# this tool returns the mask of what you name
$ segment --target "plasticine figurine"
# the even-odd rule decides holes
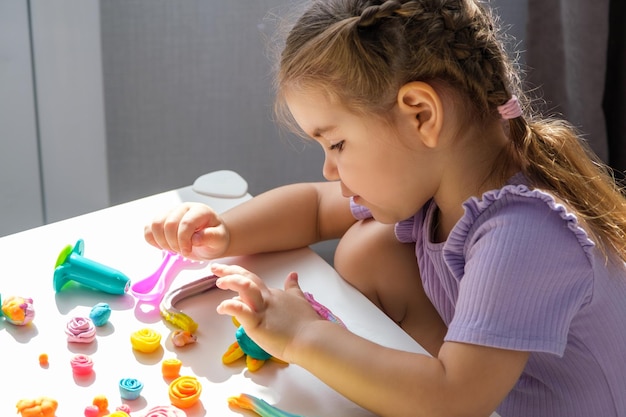
[[[246,365],[249,371],[253,372],[261,368],[265,362],[270,359],[281,363],[286,363],[273,357],[256,344],[246,333],[243,327],[237,321],[234,317],[232,319],[237,329],[235,336],[237,341],[230,345],[228,349],[222,357],[223,364],[230,364],[244,356],[246,357]],[[315,300],[312,294],[305,292],[305,297],[318,314],[322,318],[345,327],[345,324],[326,307]]]
[[[8,322],[15,325],[22,326],[28,324],[34,319],[35,313],[33,305],[33,301],[31,298],[27,298],[15,296],[11,296],[1,302],[1,312]]]
[[[260,347],[248,336],[243,328],[234,317],[231,318],[237,329],[235,334],[236,340],[222,356],[222,362],[225,364],[230,364],[245,356],[246,360],[246,365],[249,371],[254,372],[261,368],[267,360],[273,360],[282,363],[286,363],[276,358],[275,358],[266,352]]]

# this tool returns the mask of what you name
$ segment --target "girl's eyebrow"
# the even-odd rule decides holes
[[[322,136],[328,132],[336,129],[338,127],[334,126],[326,126],[324,127],[316,128],[312,133],[312,137],[313,137],[317,138]]]

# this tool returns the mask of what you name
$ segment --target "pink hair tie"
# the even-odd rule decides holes
[[[510,99],[503,105],[496,107],[503,120],[508,120],[516,118],[522,116],[522,110],[517,97],[518,96],[512,95],[511,99]]]

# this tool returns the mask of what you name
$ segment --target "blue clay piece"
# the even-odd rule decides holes
[[[271,355],[266,352],[253,341],[245,332],[244,328],[241,325],[237,330],[235,335],[238,343],[242,351],[247,355],[255,359],[260,360],[267,360],[271,358]]]
[[[106,303],[97,303],[92,309],[89,315],[90,320],[91,319],[95,326],[99,327],[105,325],[108,321],[111,314],[111,310],[110,306]]]
[[[132,378],[125,378],[120,380],[119,385],[120,395],[122,399],[129,400],[133,400],[138,399],[140,395],[143,388],[143,383],[136,379]]]

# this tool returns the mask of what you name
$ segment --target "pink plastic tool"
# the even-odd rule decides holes
[[[163,258],[161,264],[157,270],[147,277],[131,285],[130,292],[138,299],[145,302],[159,303],[164,296],[167,290],[178,273],[185,269],[198,269],[206,266],[205,262],[191,260],[177,254],[167,251],[163,251]]]

